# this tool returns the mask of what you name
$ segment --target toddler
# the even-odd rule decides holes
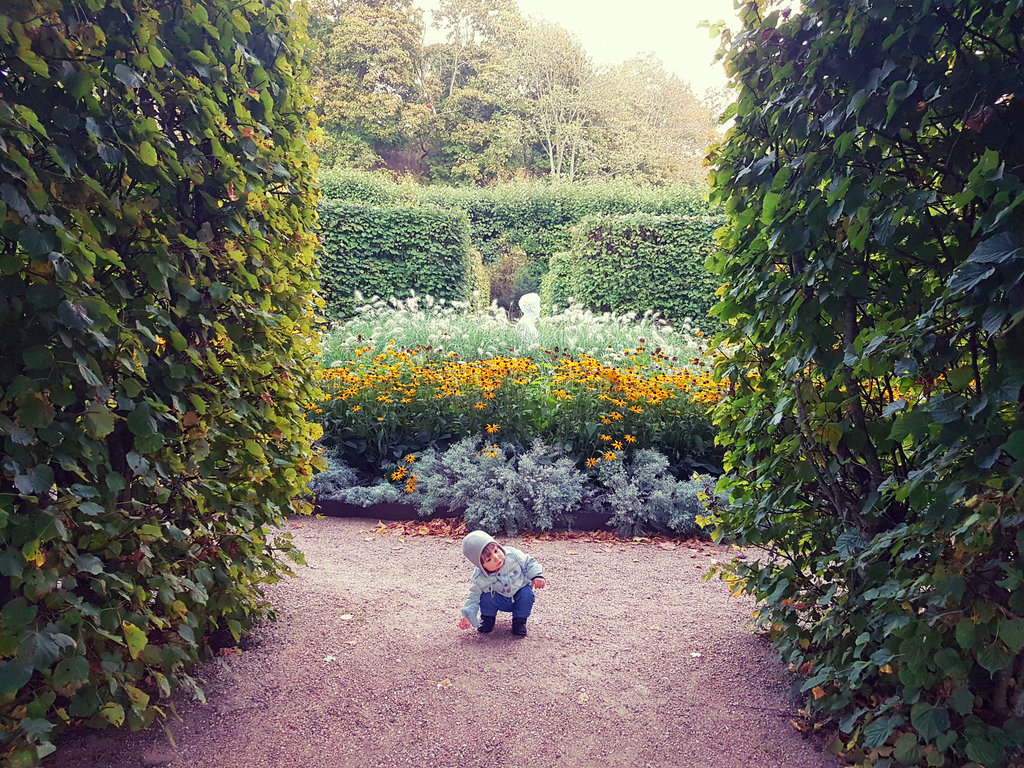
[[[513,547],[504,548],[483,530],[477,530],[465,535],[462,544],[463,553],[475,567],[468,597],[463,607],[459,627],[464,630],[474,625],[481,634],[493,631],[498,610],[512,613],[512,635],[527,636],[526,623],[535,600],[533,589],[542,589],[545,585],[541,565],[535,558]]]

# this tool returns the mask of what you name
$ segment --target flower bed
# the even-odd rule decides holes
[[[706,353],[697,337],[675,333],[665,326],[651,325],[634,329],[634,346],[581,349],[567,345],[550,348],[530,341],[504,355],[467,356],[451,342],[452,334],[407,346],[372,333],[349,334],[347,344],[332,340],[332,364],[322,370],[324,398],[313,415],[325,428],[321,444],[331,468],[312,483],[318,497],[363,506],[404,501],[428,516],[435,508],[464,509],[467,521],[497,530],[563,526],[585,509],[607,517],[622,532],[652,530],[677,533],[695,529],[696,496],[710,497],[712,483],[694,472],[716,473],[711,410],[726,386],[711,377]],[[506,331],[514,326],[492,315],[468,320]],[[540,333],[549,325],[564,325],[564,319],[540,318]],[[641,332],[656,338],[652,345]]]

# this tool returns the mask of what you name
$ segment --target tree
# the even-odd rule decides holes
[[[714,265],[724,281],[718,315],[732,326],[722,340],[730,351],[719,368],[736,390],[717,413],[729,471],[721,486],[731,496],[717,533],[768,549],[765,559],[732,569],[739,587],[759,597],[759,615],[783,658],[804,675],[811,709],[834,716],[843,746],[865,765],[885,757],[902,764],[1005,766],[1019,759],[1024,741],[1024,539],[1020,532],[1024,517],[1024,220],[1017,210],[1024,197],[1024,146],[1016,138],[1024,126],[1023,6],[1019,1],[804,0],[799,13],[749,4],[743,8],[743,30],[722,49],[737,95],[733,126],[713,155],[715,195],[730,215]]]
[[[650,180],[690,179],[695,181],[704,177],[703,161],[709,147],[718,137],[713,116],[694,96],[688,84],[665,71],[662,62],[651,54],[634,58],[599,73],[593,91],[597,111],[594,154],[585,162],[588,174]]]
[[[327,162],[368,167],[381,162],[382,154],[397,153],[412,148],[414,161],[422,154],[416,143],[430,119],[423,79],[422,42],[423,24],[420,12],[412,6],[411,0],[324,0],[314,6],[314,52],[311,65],[313,89],[320,121],[327,138],[321,152]]]
[[[534,23],[522,22],[506,27],[499,38],[501,64],[493,74],[511,108],[531,130],[544,155],[549,176],[572,181],[576,176],[579,164],[590,148],[592,139],[594,69],[588,56],[577,39],[562,27],[543,21]]]

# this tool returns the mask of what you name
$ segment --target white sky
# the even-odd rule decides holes
[[[726,81],[721,65],[712,62],[719,41],[709,37],[707,29],[698,29],[699,22],[725,20],[735,29],[737,25],[733,0],[516,0],[524,15],[543,18],[562,26],[577,36],[587,52],[598,65],[615,65],[644,52],[653,52],[665,65],[666,69],[690,83],[696,95],[701,96],[708,87],[724,85]],[[428,10],[424,20],[429,24],[432,0],[416,0],[415,5]]]

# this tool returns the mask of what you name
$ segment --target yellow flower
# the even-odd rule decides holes
[[[359,405],[355,406],[350,410],[353,412],[357,412],[361,410],[361,406],[357,406]]]
[[[493,434],[499,431],[499,425],[495,424],[487,424],[486,430],[488,434]]]
[[[611,446],[617,451],[622,450],[623,446],[622,442],[618,441],[614,441]]]
[[[611,423],[611,419],[610,418],[606,416],[601,416],[600,420],[603,424],[607,425]]]
[[[643,413],[643,409],[637,406],[631,406],[629,410],[633,412],[638,414]]]
[[[635,437],[627,434],[624,439],[628,443],[636,443],[637,441]]]
[[[413,454],[408,454],[403,460],[407,463],[413,463],[416,459],[415,455]]]
[[[400,467],[391,474],[391,479],[397,481],[403,479],[406,475],[406,467]]]
[[[598,458],[588,458],[586,461],[586,467],[594,467],[599,463],[600,459]]]
[[[620,420],[624,417],[623,416],[620,412],[613,412],[611,415],[612,418],[616,420]]]
[[[476,409],[481,409],[485,408],[485,406],[483,402],[477,402],[473,407]]]
[[[617,458],[617,454],[611,451],[603,453],[603,457],[605,460],[612,461]]]
[[[606,442],[610,442],[612,439],[611,435],[601,434],[600,437],[601,440]]]

